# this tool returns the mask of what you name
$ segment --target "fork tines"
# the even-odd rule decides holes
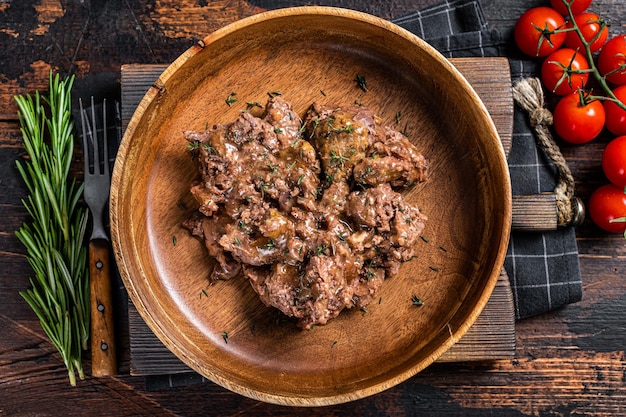
[[[84,171],[86,174],[103,175],[109,175],[109,166],[108,147],[107,128],[106,123],[107,119],[106,104],[106,99],[103,99],[102,106],[102,118],[101,123],[97,123],[96,112],[96,106],[92,95],[90,109],[84,109],[82,99],[79,97],[79,105],[81,117],[82,129],[83,150],[85,154],[84,159]],[[100,143],[102,143],[102,148],[103,158],[100,158]],[[102,135],[102,142],[97,140],[98,134]],[[88,116],[87,110],[91,111],[91,117]],[[91,168],[93,163],[93,171]],[[95,127],[100,125],[100,128]]]

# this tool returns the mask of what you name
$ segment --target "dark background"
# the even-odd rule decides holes
[[[460,415],[473,416],[515,416],[626,415],[626,244],[622,236],[605,234],[587,220],[577,231],[585,298],[577,304],[517,323],[517,350],[515,359],[484,363],[435,365],[408,381],[378,395],[348,404],[311,409],[296,409],[265,404],[239,396],[210,383],[158,391],[147,391],[143,378],[129,376],[127,353],[123,353],[119,377],[87,380],[70,389],[62,362],[43,334],[32,311],[17,293],[27,287],[30,273],[23,249],[13,233],[27,218],[20,201],[27,194],[15,168],[15,160],[24,154],[13,96],[46,89],[50,68],[63,74],[76,73],[75,95],[88,94],[116,98],[119,94],[120,65],[127,63],[169,63],[202,37],[227,24],[270,7],[313,4],[309,2],[284,1],[134,0],[0,0],[0,219],[0,416],[39,416],[80,415],[103,416],[171,415],[372,416]],[[581,147],[561,146],[576,179],[577,193],[585,202],[596,187],[605,182],[600,165],[601,152],[611,136],[605,133],[597,141]],[[315,3],[356,9],[390,19],[438,2],[431,0],[364,1],[340,0]],[[483,0],[484,10],[490,25],[509,36],[515,21],[526,9],[544,3],[536,0]],[[626,7],[623,0],[596,0],[590,9],[611,20],[611,34],[626,33]],[[88,357],[84,362],[89,373]]]

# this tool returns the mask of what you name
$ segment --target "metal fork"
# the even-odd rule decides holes
[[[84,156],[84,199],[90,209],[93,225],[89,245],[91,333],[92,373],[95,376],[115,375],[117,369],[111,281],[109,239],[105,229],[103,219],[110,192],[110,172],[108,154],[106,99],[102,104],[102,122],[99,130],[96,115],[96,107],[91,96],[90,117],[84,107],[81,99],[79,103],[81,119]]]

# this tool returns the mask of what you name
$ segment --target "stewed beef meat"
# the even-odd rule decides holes
[[[242,272],[265,305],[275,307],[288,316],[297,318],[301,328],[326,323],[346,308],[363,307],[371,302],[385,279],[397,273],[400,265],[415,256],[416,242],[424,226],[425,217],[416,206],[405,202],[399,190],[427,180],[427,162],[411,142],[400,133],[382,125],[381,120],[372,111],[362,107],[335,108],[313,104],[303,120],[293,111],[292,105],[276,95],[269,100],[260,118],[243,111],[235,121],[201,132],[185,131],[185,136],[198,159],[199,179],[192,184],[191,192],[199,204],[198,211],[184,223],[192,234],[204,240],[209,256],[217,260],[212,279],[230,279]]]

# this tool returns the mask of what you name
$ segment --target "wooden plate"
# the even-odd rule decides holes
[[[147,324],[169,349],[194,370],[228,389],[262,401],[289,405],[308,406],[345,402],[368,396],[400,383],[425,368],[463,336],[482,310],[496,284],[505,256],[511,221],[510,187],[506,160],[494,126],[480,99],[453,66],[419,38],[384,20],[353,11],[320,6],[276,10],[247,18],[215,32],[180,56],[160,77],[141,102],[126,131],[114,170],[111,194],[111,223],[115,254],[129,295]],[[244,278],[209,286],[208,276],[212,262],[201,243],[180,226],[195,206],[188,189],[197,172],[195,163],[190,159],[182,132],[234,120],[248,101],[266,102],[268,92],[279,91],[302,114],[313,101],[343,105],[358,101],[376,111],[386,123],[405,132],[431,162],[431,181],[406,193],[429,218],[420,244],[418,258],[402,266],[400,274],[385,281],[378,300],[363,311],[345,311],[331,323],[303,332],[273,309],[264,307]],[[368,91],[361,91],[354,80],[358,74],[366,78]],[[233,92],[239,100],[228,107],[225,99]],[[414,306],[411,299],[414,294],[425,301],[423,306]]]

